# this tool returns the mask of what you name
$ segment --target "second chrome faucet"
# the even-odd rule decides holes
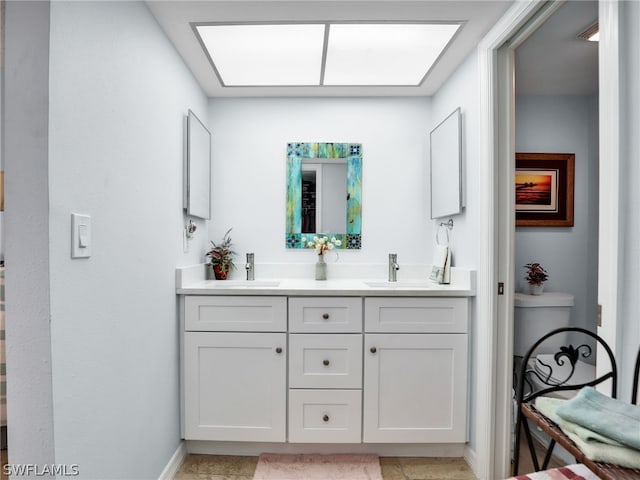
[[[389,253],[388,270],[388,282],[397,282],[397,272],[400,268],[397,262],[397,253]]]
[[[245,267],[246,271],[246,279],[249,281],[255,280],[255,270],[254,257],[254,253],[247,253],[246,256],[246,262],[247,262]]]

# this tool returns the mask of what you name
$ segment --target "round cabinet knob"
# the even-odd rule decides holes
[[[328,320],[330,316],[328,313],[324,313],[322,316],[322,317],[324,320]]]
[[[328,422],[330,418],[329,417],[326,413],[323,417],[323,421],[326,422]]]
[[[329,366],[330,362],[328,359],[324,359],[326,360],[323,360],[323,365],[325,366]]]
[[[277,347],[275,351],[277,352],[275,353],[281,354],[283,350],[281,347]]]
[[[377,351],[376,347],[371,347],[370,350],[370,352],[375,354]]]

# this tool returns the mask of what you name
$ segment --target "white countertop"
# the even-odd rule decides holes
[[[271,295],[294,296],[414,296],[461,297],[475,296],[475,271],[452,268],[451,284],[445,285],[438,284],[427,279],[415,278],[399,278],[397,282],[388,282],[383,278],[340,278],[321,281],[302,278],[257,278],[253,281],[241,280],[206,280],[206,271],[203,265],[176,268],[176,293],[186,295]]]

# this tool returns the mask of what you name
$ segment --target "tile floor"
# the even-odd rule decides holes
[[[384,480],[477,480],[462,458],[426,458],[404,457],[381,457],[380,462]],[[173,480],[251,480],[257,463],[257,457],[235,456],[223,456],[198,455],[190,454]]]

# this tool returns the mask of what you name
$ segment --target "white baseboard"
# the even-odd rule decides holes
[[[480,478],[479,473],[479,467],[477,461],[477,454],[475,450],[471,448],[467,445],[464,450],[463,455],[464,459],[468,465],[472,470],[477,478]]]
[[[187,455],[187,451],[186,442],[182,439],[176,450],[160,475],[158,480],[171,480],[174,478],[185,459]]]
[[[449,457],[462,457],[465,450],[465,444],[376,444],[372,443],[362,444],[310,444],[234,442],[198,441],[190,440],[186,442],[188,452],[194,454],[223,455],[240,455],[257,456],[263,453],[304,454],[334,454],[338,453],[363,454],[375,454],[383,456]]]

